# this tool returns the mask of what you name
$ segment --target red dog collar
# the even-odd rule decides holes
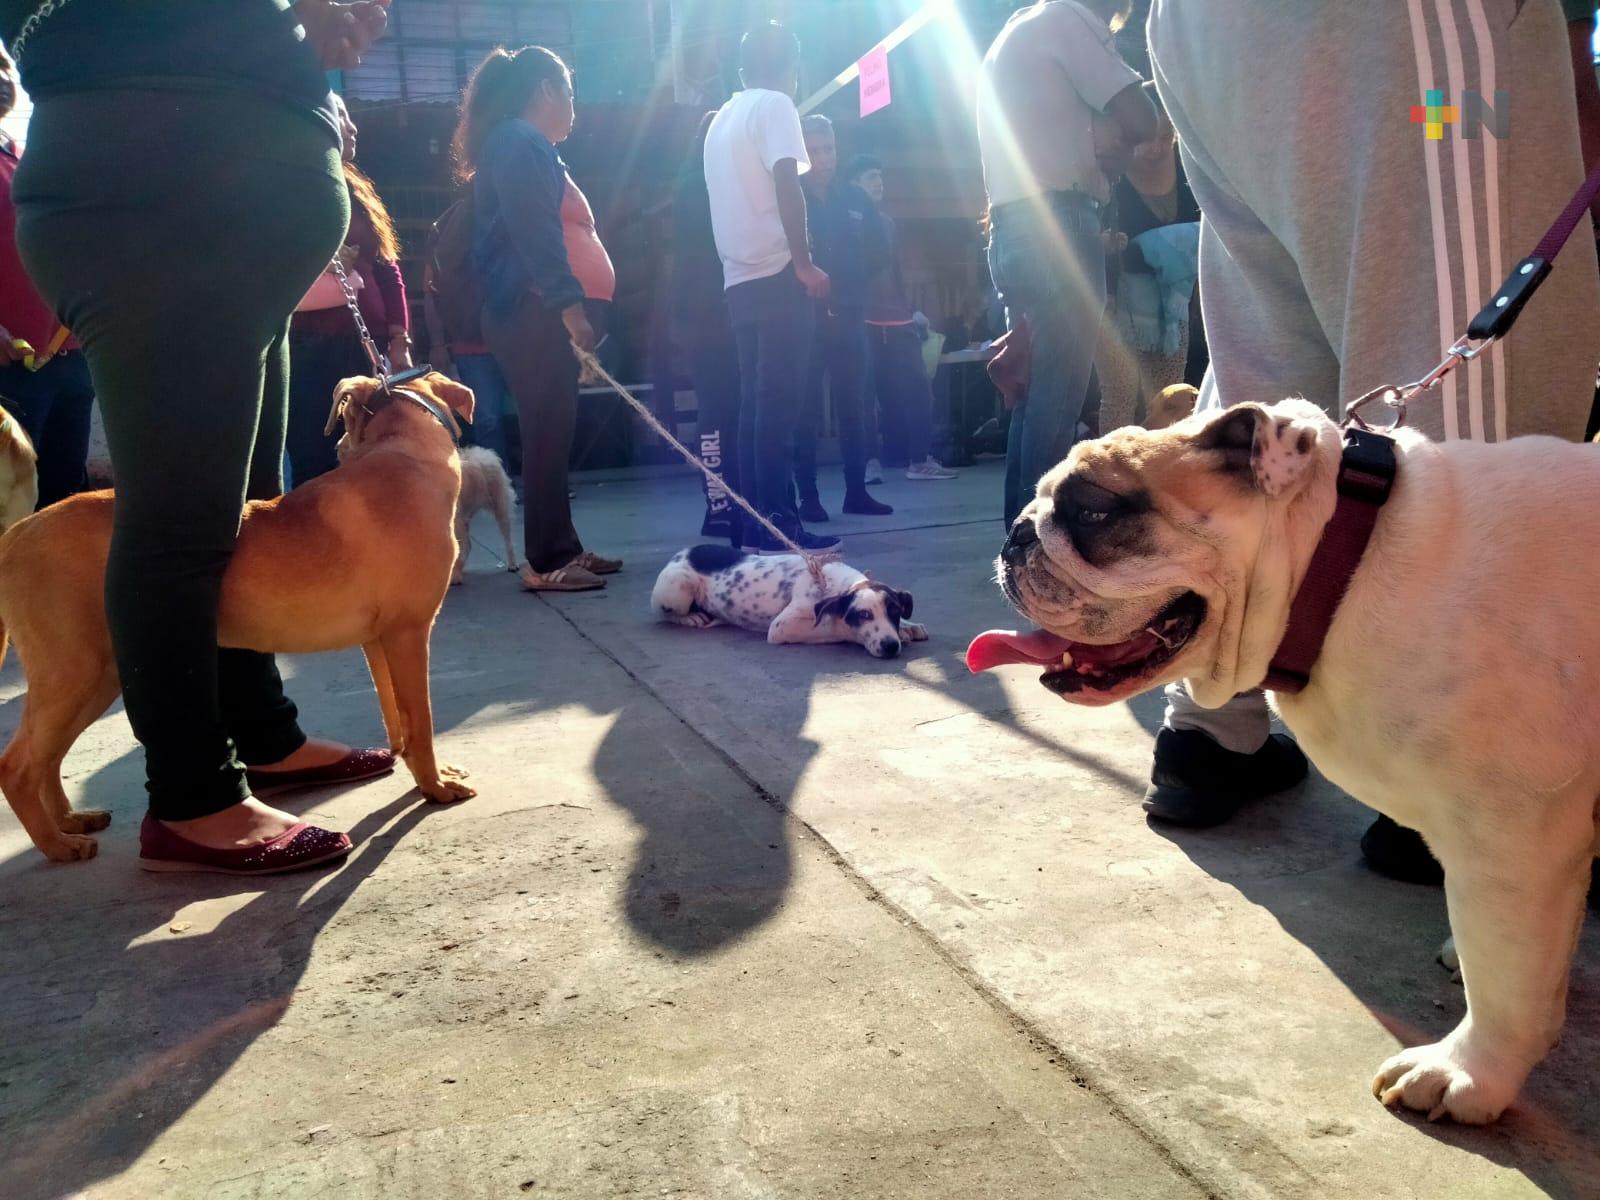
[[[1345,433],[1345,445],[1337,482],[1338,499],[1334,515],[1325,528],[1306,575],[1292,603],[1286,630],[1269,668],[1263,687],[1277,692],[1298,693],[1307,686],[1335,614],[1366,549],[1381,509],[1391,493],[1398,470],[1393,439],[1371,431],[1351,427]]]

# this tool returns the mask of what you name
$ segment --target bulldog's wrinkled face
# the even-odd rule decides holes
[[[901,621],[911,619],[914,602],[911,593],[894,589],[880,583],[863,580],[842,594],[820,602],[815,607],[816,622],[820,625],[825,620],[835,621],[842,625],[849,638],[866,648],[876,658],[894,658],[902,651]]]
[[[1041,684],[1074,703],[1109,704],[1179,678],[1188,678],[1202,703],[1221,700],[1260,681],[1238,681],[1269,659],[1279,634],[1264,628],[1287,612],[1295,555],[1289,551],[1301,523],[1318,529],[1331,511],[1332,491],[1295,511],[1313,479],[1336,474],[1341,439],[1336,425],[1308,402],[1293,399],[1270,407],[1251,405],[1198,414],[1160,432],[1127,428],[1075,447],[1069,457],[1041,480],[1036,498],[1015,521],[996,564],[998,583],[1014,606],[1041,628],[1037,632],[980,634],[968,652],[974,671],[1015,662],[1042,666]],[[1264,658],[1254,643],[1270,641]]]

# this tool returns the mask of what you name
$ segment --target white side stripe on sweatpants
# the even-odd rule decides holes
[[[1477,311],[1483,295],[1480,278],[1474,190],[1472,183],[1471,142],[1462,136],[1459,124],[1447,134],[1452,150],[1458,242],[1462,270],[1461,289],[1463,315]],[[1467,83],[1463,67],[1462,47],[1451,0],[1434,0],[1446,65],[1449,87],[1446,99],[1460,105],[1464,99]],[[1475,359],[1468,363],[1466,372],[1470,437],[1477,442],[1485,440],[1481,362]]]
[[[1453,342],[1455,320],[1450,277],[1450,258],[1443,213],[1442,186],[1438,142],[1424,138],[1418,138],[1425,160],[1429,199],[1440,334],[1440,353]],[[1432,55],[1422,9],[1422,0],[1407,0],[1412,35],[1417,64],[1419,95],[1434,86]],[[1444,378],[1441,390],[1446,440],[1459,437],[1454,374]]]
[[[1483,304],[1488,298],[1490,289],[1498,287],[1507,272],[1502,257],[1498,139],[1491,135],[1482,137],[1485,191],[1484,208],[1487,226],[1489,259],[1489,274],[1486,291],[1469,302],[1475,306]],[[1466,0],[1478,54],[1480,88],[1484,96],[1494,100],[1497,84],[1495,49],[1487,17],[1481,0]],[[1494,437],[1497,442],[1506,440],[1508,417],[1505,377],[1504,347],[1496,344],[1489,353],[1492,405],[1494,417]]]

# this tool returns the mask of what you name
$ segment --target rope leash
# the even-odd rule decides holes
[[[803,559],[820,592],[826,595],[827,590],[823,574],[824,560],[805,551],[751,505],[720,476],[684,445],[664,426],[651,410],[605,370],[593,353],[573,345],[573,351],[585,372],[606,385],[632,407],[645,423],[689,464],[699,470],[711,483],[720,488],[746,513],[780,544]]]

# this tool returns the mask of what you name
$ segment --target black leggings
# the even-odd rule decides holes
[[[250,795],[241,762],[276,762],[305,742],[270,655],[217,648],[217,606],[245,500],[280,494],[287,391],[287,327],[291,310],[340,245],[348,220],[348,201],[333,135],[309,115],[246,93],[124,90],[69,95],[41,102],[33,113],[28,150],[15,180],[19,248],[39,290],[84,346],[104,418],[118,494],[105,590],[108,616],[129,721],[145,749],[151,814],[167,820],[190,819],[222,810]]]

